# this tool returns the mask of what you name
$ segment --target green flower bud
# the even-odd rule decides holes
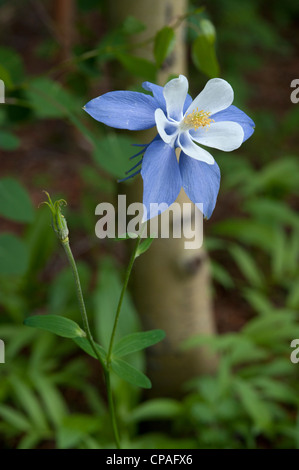
[[[52,213],[52,225],[53,229],[61,243],[67,243],[69,240],[68,236],[69,232],[66,220],[64,216],[61,211],[61,205],[67,205],[66,201],[63,199],[58,200],[53,203],[48,192],[44,191],[48,198],[48,202],[46,201],[44,202],[50,209]]]

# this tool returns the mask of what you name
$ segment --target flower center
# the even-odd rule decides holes
[[[194,130],[198,130],[201,127],[206,129],[207,131],[210,126],[211,122],[215,122],[214,120],[210,118],[211,113],[201,110],[199,112],[198,107],[196,110],[184,117],[183,122],[185,126],[189,129],[194,128]]]

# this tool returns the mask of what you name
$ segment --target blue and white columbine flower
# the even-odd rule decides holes
[[[218,78],[209,80],[203,90],[193,101],[188,92],[188,79],[181,74],[179,77],[170,81],[163,87],[147,82],[143,83],[143,88],[154,96],[137,92],[127,91],[110,92],[88,102],[84,109],[95,119],[111,127],[132,130],[144,130],[156,126],[158,134],[150,144],[142,146],[142,150],[132,157],[142,156],[141,160],[127,173],[131,173],[129,177],[141,172],[144,184],[143,203],[147,210],[147,218],[158,215],[157,204],[165,203],[169,206],[175,201],[182,187],[188,196],[195,204],[202,203],[205,217],[209,218],[214,210],[220,183],[220,170],[212,155],[200,145],[227,151],[235,150],[253,134],[255,124],[244,112],[232,105],[234,94],[232,87],[225,80]],[[175,151],[176,147],[181,149],[178,162]],[[151,202],[156,204],[151,207]]]

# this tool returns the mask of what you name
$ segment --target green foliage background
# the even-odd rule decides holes
[[[78,352],[73,341],[23,326],[24,319],[33,314],[61,314],[80,323],[71,274],[64,262],[50,227],[49,213],[44,206],[37,207],[43,199],[42,188],[69,200],[68,223],[89,312],[97,340],[106,343],[120,290],[125,253],[123,242],[98,241],[94,234],[94,206],[101,200],[115,201],[117,179],[128,170],[134,137],[116,133],[90,120],[80,109],[90,98],[107,90],[113,70],[118,69],[118,88],[131,77],[154,82],[159,69],[175,47],[176,30],[167,25],[152,39],[155,63],[136,57],[129,40],[144,29],[144,24],[129,16],[122,26],[113,30],[103,26],[107,14],[105,1],[78,1],[77,39],[69,63],[58,62],[59,43],[47,28],[33,30],[32,48],[26,52],[21,42],[31,23],[15,37],[3,25],[0,52],[0,77],[6,84],[6,105],[0,105],[0,146],[1,150],[0,207],[1,222],[0,245],[0,337],[6,344],[6,364],[0,364],[0,435],[2,448],[104,448],[113,446],[113,440],[99,371],[92,360]],[[215,306],[221,334],[214,339],[192,338],[181,347],[187,348],[206,343],[219,354],[220,366],[215,376],[202,376],[185,385],[186,396],[180,401],[167,398],[143,401],[139,389],[115,376],[116,403],[125,447],[133,448],[299,448],[299,365],[290,362],[291,341],[299,336],[299,235],[299,181],[298,138],[299,106],[290,102],[290,84],[298,67],[296,33],[298,27],[299,7],[297,1],[217,0],[201,3],[194,0],[185,19],[188,43],[191,93],[195,95],[210,77],[221,76],[229,81],[235,90],[236,104],[247,112],[256,122],[256,133],[240,150],[230,154],[214,152],[222,173],[221,191],[213,218],[206,225],[206,244],[212,260]],[[128,293],[121,318],[120,330],[125,335],[139,330],[138,317]],[[27,3],[1,1],[0,12],[9,16],[12,27],[17,28]],[[27,168],[36,164],[37,157],[25,150],[35,148],[25,137],[29,134],[36,144],[42,166],[31,175]],[[129,363],[145,370],[144,355],[140,352],[129,356]],[[68,174],[77,178],[78,194],[66,184]],[[102,26],[101,33],[90,21],[94,15]],[[11,161],[20,162],[20,155],[27,159],[19,170]],[[48,167],[52,154],[56,155],[55,165]],[[49,126],[50,136],[38,137]],[[62,165],[57,174],[47,170]],[[45,2],[44,8],[47,13],[51,2]]]

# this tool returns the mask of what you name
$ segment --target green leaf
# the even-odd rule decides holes
[[[48,308],[48,314],[54,314],[57,312],[64,312],[64,316],[68,317],[67,312],[77,310],[77,299],[74,293],[74,281],[73,274],[68,266],[59,272],[59,273],[52,282],[49,288]],[[88,288],[91,276],[90,270],[88,265],[81,261],[76,262],[82,290],[84,293]]]
[[[261,400],[256,390],[248,383],[239,379],[234,381],[235,389],[245,409],[253,421],[258,430],[268,430],[271,425],[271,415],[268,408],[267,403]]]
[[[240,246],[236,245],[229,246],[229,251],[232,256],[237,264],[239,268],[245,277],[253,286],[260,287],[264,285],[264,279],[261,273],[261,271],[256,264],[253,256]]]
[[[151,245],[154,240],[154,238],[150,237],[145,240],[145,241],[140,244],[138,248],[136,253],[135,258],[139,257],[140,255],[144,253],[149,249]]]
[[[5,64],[5,74],[0,77],[5,82],[5,86],[9,88],[19,83],[23,80],[24,74],[24,69],[22,60],[20,55],[13,49],[6,47],[0,47],[0,63],[1,65]]]
[[[117,308],[118,302],[122,287],[122,283],[121,274],[119,269],[111,258],[106,257],[102,259],[99,268],[99,274],[94,296],[94,314],[96,334],[95,337],[104,348],[108,349],[113,326],[115,313]],[[139,319],[137,313],[128,291],[126,291],[119,320],[115,341],[119,341],[123,336],[139,330],[140,332]]]
[[[299,305],[299,291],[298,287],[299,283],[299,277],[295,278],[289,288],[288,296],[287,297],[286,302],[286,306],[290,308],[298,309]]]
[[[175,41],[175,33],[172,27],[166,26],[159,31],[158,31],[155,37],[154,48],[154,56],[156,61],[157,67],[161,67],[164,61],[167,57],[172,51],[174,47]]]
[[[0,405],[0,415],[2,419],[11,425],[11,426],[19,431],[25,432],[29,430],[32,426],[32,425],[28,419],[22,412],[18,411],[15,409],[5,405],[1,404]]]
[[[191,52],[193,61],[195,66],[209,77],[212,78],[219,76],[219,66],[216,55],[215,50],[214,42],[210,40],[210,35],[200,34],[193,43]]]
[[[202,34],[208,39],[211,44],[214,44],[216,39],[216,31],[214,26],[210,20],[206,19],[201,19],[199,22],[199,26]]]
[[[73,96],[58,83],[46,77],[39,77],[30,81],[26,93],[27,97],[36,113],[39,118],[55,118],[68,117],[73,112],[78,112],[80,105],[75,97]]]
[[[67,408],[63,398],[59,390],[53,385],[48,377],[44,377],[37,374],[34,374],[33,378],[35,387],[40,395],[44,405],[46,411],[50,419],[54,426],[59,426],[63,418],[67,413]]]
[[[1,64],[0,65],[0,78],[3,82],[5,87],[9,87],[8,88],[12,86],[12,83],[9,71]],[[0,102],[3,103],[3,96],[1,92],[1,100]],[[4,102],[5,100],[5,95],[4,97]],[[4,94],[5,92],[5,88],[4,89]]]
[[[26,232],[26,243],[28,247],[30,255],[29,264],[29,273],[35,275],[43,269],[52,252],[56,246],[55,239],[49,225],[49,218],[48,209],[44,205],[36,212],[32,225],[31,223]],[[30,283],[28,278],[28,283]]]
[[[159,342],[165,338],[165,331],[157,329],[145,332],[133,333],[122,338],[115,346],[113,350],[113,355],[120,357],[142,350]]]
[[[291,339],[299,336],[299,330],[298,326],[295,322],[295,313],[291,311],[280,311],[278,312],[273,309],[271,315],[265,315],[253,319],[243,327],[243,333],[254,341],[255,343],[273,346],[281,344],[281,342],[285,341],[289,342]]]
[[[123,66],[128,72],[134,76],[144,78],[152,82],[156,80],[157,67],[153,63],[146,59],[139,57],[127,54],[118,54],[116,57]]]
[[[48,439],[49,433],[45,433],[45,435],[44,435],[38,431],[38,433],[35,429],[24,435],[18,443],[17,448],[18,449],[31,449],[36,448],[37,444],[44,439]]]
[[[254,177],[247,181],[246,190],[246,195],[269,192],[269,191],[277,193],[288,191],[297,190],[299,177],[298,173],[299,169],[298,161],[297,157],[290,156],[282,159],[271,161],[271,163],[260,169],[260,171],[255,173]]]
[[[213,233],[219,235],[231,237],[239,242],[243,242],[244,244],[256,246],[263,249],[267,252],[271,251],[271,242],[273,234],[273,228],[266,224],[260,221],[247,219],[236,218],[234,219],[227,219],[218,223],[213,226]]]
[[[86,336],[85,332],[81,329],[79,325],[73,321],[67,318],[61,316],[55,315],[34,315],[36,316],[31,316],[25,319],[24,324],[27,326],[34,327],[54,333],[62,337],[69,338],[84,337]]]
[[[62,449],[71,448],[77,448],[80,443],[85,436],[99,430],[102,424],[98,416],[92,416],[75,413],[71,414],[71,415],[64,417],[62,425],[58,428],[58,437],[57,439],[58,443],[58,447]]]
[[[131,412],[129,416],[129,420],[135,422],[146,420],[161,419],[171,419],[178,416],[183,411],[183,406],[180,402],[173,399],[165,398],[160,398],[158,399],[153,399],[142,403],[138,406]]]
[[[20,222],[31,222],[34,217],[34,210],[29,196],[26,190],[16,179],[12,178],[2,178],[0,181],[0,215],[12,220]]]
[[[27,246],[25,245],[23,241],[14,235],[9,233],[4,233],[0,235],[0,274],[7,275],[22,275],[26,272],[28,265],[29,258]]]
[[[212,259],[211,266],[211,270],[213,279],[227,289],[230,289],[234,287],[234,282],[229,273],[222,265],[213,260]]]
[[[299,218],[297,213],[289,207],[286,203],[282,201],[274,200],[267,198],[263,198],[259,197],[254,199],[252,198],[248,201],[244,203],[244,209],[259,220],[264,221],[270,224],[276,224],[280,226],[284,225],[288,225],[292,226],[297,229],[299,229]]]
[[[10,381],[15,395],[20,405],[26,413],[35,427],[39,429],[44,431],[48,429],[48,427],[42,407],[38,399],[34,393],[31,387],[24,381],[19,378],[15,375],[10,376]]]
[[[245,288],[247,289],[243,289],[243,295],[252,307],[259,313],[263,315],[272,314],[273,310],[273,305],[269,300],[268,296],[265,294],[258,291],[257,289],[253,288]]]
[[[145,30],[146,28],[147,27],[143,23],[133,16],[128,16],[125,20],[122,26],[122,31],[126,34],[136,34],[141,32]]]
[[[256,387],[260,388],[264,396],[268,399],[280,402],[293,404],[296,405],[298,404],[298,399],[297,394],[289,385],[277,380],[272,379],[268,377],[264,377],[255,377],[251,380]]]
[[[112,359],[111,367],[115,374],[124,380],[130,383],[139,387],[147,389],[151,388],[151,382],[148,377],[141,372],[137,369],[126,362],[120,359]]]
[[[111,175],[118,178],[124,177],[126,172],[130,168],[129,157],[133,155],[132,142],[128,137],[122,136],[118,136],[110,132],[107,136],[96,142],[92,156],[95,161],[101,168],[105,170]]]
[[[81,337],[77,337],[72,339],[74,340],[73,341],[83,350],[88,354],[94,358],[97,359],[97,357],[89,342],[87,338]],[[99,354],[102,358],[104,361],[106,358],[106,351],[97,343],[95,343],[95,345]]]
[[[10,131],[2,130],[0,132],[0,148],[7,151],[12,151],[17,149],[20,145],[20,139],[12,133]]]

